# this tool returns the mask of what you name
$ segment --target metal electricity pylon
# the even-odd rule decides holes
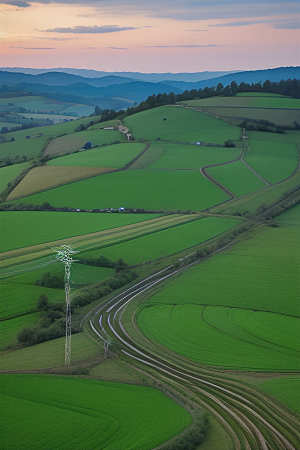
[[[66,366],[70,365],[71,355],[71,313],[70,290],[70,271],[72,262],[77,261],[72,259],[72,254],[79,253],[79,251],[74,251],[70,246],[65,245],[61,245],[61,247],[51,249],[57,253],[55,258],[60,261],[62,261],[65,265],[65,275],[64,280],[65,284],[66,306],[66,330],[65,353],[65,364]]]

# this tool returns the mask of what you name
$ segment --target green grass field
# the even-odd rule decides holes
[[[42,369],[53,367],[64,367],[64,353],[65,337],[60,338],[38,344],[34,346],[22,348],[20,350],[1,352],[1,370],[19,370]],[[83,333],[77,333],[72,336],[72,364],[83,363],[98,358],[102,355],[101,349],[98,344],[96,344]]]
[[[250,149],[246,152],[244,159],[257,173],[273,184],[283,180],[289,177],[294,172],[298,165],[299,159],[299,153],[297,147],[293,144],[273,141],[249,139],[249,145]]]
[[[13,128],[17,127],[21,127],[21,124],[20,124],[13,122],[1,122],[0,120],[0,132],[2,131],[3,127],[6,127],[10,132]]]
[[[201,167],[208,165],[226,162],[237,158],[241,152],[241,149],[237,148],[225,148],[203,147],[194,145],[184,146],[177,144],[160,144],[160,147],[152,146],[148,149],[134,165],[132,168],[137,169],[141,168],[154,169],[198,169]]]
[[[0,315],[1,319],[6,319],[31,313],[37,309],[37,301],[42,294],[46,295],[51,303],[62,301],[65,299],[63,290],[48,288],[43,287],[8,283],[2,281],[0,284],[2,300],[1,303],[1,313]]]
[[[251,141],[251,139],[257,140],[255,139],[261,140],[274,141],[278,142],[287,143],[300,144],[300,131],[296,130],[285,130],[285,134],[277,133],[270,133],[254,131],[247,131],[247,135]]]
[[[229,197],[216,186],[200,175],[198,171],[150,171],[136,170],[112,173],[88,179],[53,189],[42,193],[29,196],[22,199],[22,203],[28,204],[32,203],[37,205],[48,201],[52,206],[65,206],[83,209],[106,208],[116,208],[123,207],[136,209],[141,208],[149,210],[187,210],[200,211],[210,206],[226,201]],[[91,198],[90,192],[94,192]]]
[[[138,324],[144,334],[152,340],[161,344],[180,354],[200,363],[232,369],[253,370],[299,370],[300,341],[299,319],[272,313],[252,311],[247,309],[189,304],[182,305],[166,304],[158,304],[143,309],[138,316]],[[202,290],[203,301],[206,295]],[[273,331],[276,326],[276,335]]]
[[[262,188],[267,185],[257,176],[241,161],[237,161],[227,165],[208,168],[206,172],[215,179],[222,185],[231,191],[235,195],[239,197],[246,194]]]
[[[114,269],[105,267],[97,267],[85,265],[77,263],[73,263],[71,270],[71,276],[70,281],[72,290],[82,286],[95,283],[113,275],[114,273]],[[42,278],[45,273],[50,272],[53,277],[53,275],[63,277],[65,272],[64,265],[60,262],[55,262],[55,253],[53,253],[53,263],[43,268],[39,268],[19,275],[8,275],[4,282],[15,285],[35,285],[35,281]]]
[[[142,262],[151,261],[176,253],[210,239],[215,236],[220,234],[237,225],[240,222],[233,219],[228,219],[212,217],[207,217],[192,222],[154,233],[102,249],[89,252],[86,254],[95,257],[103,255],[112,260],[116,260],[122,257],[129,264],[137,264]]]
[[[52,111],[50,110],[56,111],[60,111],[66,107],[65,103],[53,100],[50,100],[44,97],[32,95],[33,96],[26,96],[6,98],[2,98],[0,101],[0,105],[6,105],[9,103],[14,103],[14,105],[26,108],[31,110]]]
[[[268,393],[274,397],[287,406],[300,414],[300,377],[284,377],[277,379],[264,381],[258,385],[259,388]]]
[[[254,215],[257,213],[257,209],[264,205],[270,206],[279,201],[282,200],[284,193],[285,193],[292,189],[293,191],[298,188],[300,181],[300,172],[298,171],[294,176],[289,179],[284,181],[279,184],[252,193],[247,196],[247,203],[245,202],[245,198],[238,198],[231,201],[230,203],[218,206],[210,209],[210,212],[216,213],[227,214],[237,214],[235,213]]]
[[[128,127],[136,139],[144,138],[148,140],[154,140],[158,137],[162,139],[187,142],[202,141],[223,144],[227,139],[238,140],[241,135],[241,130],[213,117],[186,108],[173,106],[165,106],[152,109],[127,117],[124,121],[124,125]]]
[[[2,407],[5,412],[2,422],[2,443],[0,448],[4,450],[21,450],[28,449],[55,450],[60,447],[66,449],[74,449],[74,440],[78,450],[107,449],[149,450],[178,434],[192,422],[191,416],[176,403],[153,388],[131,385],[103,382],[93,380],[42,375],[14,374],[16,375],[1,375],[1,387]]]
[[[43,165],[41,166],[35,167],[27,173],[25,177],[15,187],[6,198],[8,202],[20,198],[67,184],[95,176],[115,171],[117,169],[111,168],[80,166],[53,166]]]
[[[0,212],[1,232],[2,230],[0,245],[1,252],[66,238],[109,229],[144,221],[157,217],[157,215],[145,214],[111,214],[71,213],[49,212],[21,211],[13,211],[9,212]]]
[[[17,140],[1,144],[0,149],[0,154],[1,158],[9,156],[13,159],[17,155],[21,157],[24,155],[26,156],[27,160],[35,158],[39,155],[45,146],[48,140],[48,137],[37,138],[25,139],[21,142]],[[26,131],[31,131],[30,129]]]
[[[8,183],[13,181],[22,171],[30,166],[30,162],[24,162],[26,163],[22,163],[4,167],[0,168],[0,192],[4,191],[8,186],[7,185]]]
[[[17,317],[13,319],[1,321],[0,324],[0,349],[4,349],[9,346],[13,346],[18,344],[17,336],[21,329],[26,328],[34,328],[40,316],[40,313],[34,313],[30,314],[27,314],[23,316]]]
[[[90,117],[84,117],[79,119],[73,118],[75,120],[64,123],[51,126],[47,126],[34,128],[7,133],[5,135],[5,139],[9,142],[12,136],[17,141],[24,140],[27,135],[33,137],[40,135],[42,132],[44,136],[53,137],[58,136],[65,133],[67,134],[71,134],[75,132],[75,128],[79,125],[82,124],[86,126],[90,124],[91,122],[99,119],[99,116],[92,116]]]
[[[300,285],[298,270],[300,260],[299,217],[300,205],[280,216],[278,220],[279,228],[267,228],[257,231],[234,247],[210,258],[182,274],[155,295],[147,299],[140,308],[138,323],[147,336],[178,352],[203,363],[225,367],[252,370],[292,370],[299,369],[300,315],[298,296]]]
[[[115,130],[105,130],[101,129],[99,130],[90,130],[74,133],[54,139],[50,143],[47,148],[44,154],[47,155],[64,154],[75,151],[79,150],[83,147],[86,142],[90,142],[94,145],[110,144],[116,141],[125,141],[125,135]]]
[[[189,106],[214,106],[218,107],[222,106],[227,107],[259,108],[292,109],[300,109],[300,99],[291,98],[284,96],[277,96],[273,95],[268,96],[264,95],[262,96],[253,96],[249,95],[226,97],[222,96],[196,100],[190,100],[186,102]]]
[[[283,109],[252,108],[242,107],[244,108],[234,107],[228,107],[206,106],[198,106],[203,111],[218,117],[222,117],[229,123],[233,125],[238,125],[244,120],[253,120],[257,121],[262,120],[267,120],[277,125],[286,126],[293,126],[294,121],[299,122],[300,118],[300,109],[289,109],[281,110]]]
[[[46,164],[49,166],[65,166],[98,167],[108,167],[121,168],[136,157],[145,148],[145,144],[128,143],[124,143],[91,149],[86,151],[53,159]]]

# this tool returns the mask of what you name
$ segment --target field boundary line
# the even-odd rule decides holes
[[[121,169],[122,171],[130,169],[130,168],[144,153],[150,148],[150,144],[147,144],[145,148],[132,160],[129,162]]]

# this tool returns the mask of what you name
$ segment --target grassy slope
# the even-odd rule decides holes
[[[149,450],[179,433],[192,422],[191,416],[176,403],[157,390],[148,387],[102,382],[93,380],[42,375],[14,374],[16,375],[1,375],[2,406],[6,412],[2,421],[2,440],[1,449],[10,450],[21,450],[35,446],[42,450],[54,450],[62,446],[66,450],[74,448],[74,440],[78,450],[107,449]],[[72,433],[72,439],[70,439],[69,429]]]
[[[17,284],[16,285],[5,282],[1,282],[0,285],[2,299],[1,306],[1,318],[8,318],[11,316],[17,316],[23,314],[27,314],[36,311],[37,301],[42,294],[47,296],[50,303],[53,303],[64,300],[64,291],[56,289],[42,287]]]
[[[26,347],[22,349],[11,352],[3,352],[1,355],[1,370],[19,370],[42,369],[52,367],[64,367],[64,353],[65,337],[63,337],[29,347]],[[100,356],[101,348],[83,333],[79,333],[72,336],[72,363],[75,364],[92,360]]]
[[[21,212],[13,211],[0,213],[1,227],[2,231],[1,236],[1,252],[65,238],[72,236],[77,236],[102,230],[106,230],[151,219],[158,215],[151,215],[108,214],[70,213],[25,211]]]
[[[196,211],[200,211],[208,207],[223,202],[229,198],[226,194],[203,177],[201,177],[198,171],[172,171],[168,172],[135,170],[119,172],[109,174],[74,183],[21,199],[23,203],[41,204],[47,201],[54,206],[65,206],[88,209],[118,207],[170,210],[183,210],[190,209]],[[89,195],[93,191],[93,198]]]
[[[267,186],[261,179],[260,179],[241,161],[237,161],[227,165],[208,168],[206,172],[237,196],[241,196],[259,189]]]
[[[90,252],[87,254],[93,257],[100,255],[104,255],[110,259],[115,260],[121,257],[129,264],[136,264],[151,260],[153,261],[159,258],[176,253],[205,241],[233,227],[239,223],[236,220],[210,217],[199,220],[145,236],[106,248]]]
[[[7,197],[7,201],[9,201],[31,195],[41,191],[50,189],[59,186],[98,175],[110,172],[116,170],[113,168],[91,167],[67,166],[68,167],[60,166],[40,166],[32,169],[13,190]]]
[[[299,319],[292,318],[270,313],[261,313],[246,309],[242,310],[228,307],[206,306],[190,304],[182,305],[166,304],[168,305],[154,305],[143,310],[138,317],[138,323],[143,332],[153,340],[195,361],[229,369],[256,370],[299,370],[300,339],[299,324]],[[277,331],[274,337],[274,325]],[[253,321],[249,325],[249,320]]]
[[[135,138],[144,138],[150,140],[155,140],[158,136],[162,139],[184,141],[188,142],[197,141],[203,141],[222,144],[229,139],[235,140],[239,139],[241,131],[237,128],[229,125],[222,121],[209,116],[189,109],[172,106],[163,106],[165,107],[156,108],[149,110],[127,117],[124,121],[124,125],[128,126]]]
[[[53,137],[58,136],[65,133],[68,134],[74,133],[77,126],[81,124],[85,125],[89,125],[91,121],[99,120],[99,116],[92,117],[87,117],[64,123],[51,126],[40,127],[17,131],[8,133],[5,134],[5,139],[9,141],[13,136],[16,141],[25,140],[27,135],[33,137],[38,135],[43,132],[44,136]]]
[[[289,177],[294,172],[297,167],[299,159],[299,152],[294,144],[271,141],[249,139],[249,144],[250,150],[247,151],[244,159],[254,170],[267,180],[273,184],[283,180]]]
[[[0,335],[1,349],[5,349],[8,346],[13,346],[18,344],[17,336],[20,330],[24,328],[34,328],[40,316],[40,313],[33,313],[0,322]]]
[[[7,184],[15,179],[22,171],[30,166],[30,162],[24,162],[26,163],[17,164],[5,167],[0,168],[0,192],[4,191],[7,187]]]
[[[247,131],[247,135],[249,139],[260,140],[274,141],[278,142],[300,144],[300,131],[292,130],[287,130],[284,134],[278,133],[270,133],[254,131]]]
[[[288,190],[293,189],[299,188],[300,178],[300,172],[298,171],[292,178],[284,181],[279,184],[258,191],[247,195],[247,199],[242,197],[234,200],[227,204],[221,205],[211,209],[211,212],[215,213],[230,214],[234,214],[238,212],[242,214],[246,213],[251,215],[255,215],[257,208],[263,204],[269,206],[281,200],[284,193],[290,191]]]
[[[51,141],[44,153],[46,155],[64,154],[76,151],[80,149],[84,146],[86,142],[90,142],[94,145],[110,144],[116,141],[125,141],[125,135],[115,130],[106,130],[100,129],[98,130],[89,130],[73,133],[66,136],[59,137]]]
[[[163,343],[177,351],[204,363],[239,368],[273,370],[297,369],[299,359],[295,350],[299,351],[299,313],[298,294],[300,286],[298,274],[300,247],[298,216],[300,207],[298,206],[278,218],[279,228],[265,228],[258,233],[254,233],[251,238],[241,242],[233,248],[212,257],[186,272],[144,303],[145,306],[153,306],[143,309],[139,319],[139,323],[148,336]],[[174,319],[169,321],[172,314]],[[203,342],[199,348],[199,341]]]
[[[245,96],[223,97],[213,97],[205,99],[193,100],[187,101],[186,103],[191,106],[214,106],[219,107],[221,106],[230,107],[259,108],[283,108],[300,109],[300,100],[283,96]]]
[[[21,156],[25,155],[28,159],[32,159],[38,156],[44,147],[48,139],[47,137],[42,137],[40,138],[25,139],[20,142],[16,139],[15,141],[1,144],[0,148],[0,152],[1,158],[5,157],[9,155],[13,158],[15,155]],[[29,132],[32,130],[25,130]]]
[[[53,159],[46,164],[49,166],[60,166],[103,167],[110,167],[121,168],[136,157],[145,148],[145,144],[125,143],[123,144],[113,145],[105,147],[97,148],[74,154]]]
[[[287,109],[283,111],[282,109],[246,108],[220,107],[200,106],[201,110],[208,113],[216,116],[225,118],[227,122],[233,125],[238,125],[244,120],[268,120],[268,121],[281,126],[293,126],[293,122],[295,121],[299,122],[300,118],[300,109]]]
[[[270,394],[286,405],[300,414],[300,377],[284,377],[282,378],[265,381],[259,384],[258,387],[264,391]]]
[[[176,145],[165,145],[161,147],[150,147],[147,151],[141,158],[141,164],[145,160],[151,158],[151,153],[156,154],[160,151],[160,157],[152,162],[150,159],[150,165],[146,165],[148,169],[198,169],[206,165],[221,163],[237,158],[241,152],[241,149],[235,148],[219,148],[194,146],[186,146]]]

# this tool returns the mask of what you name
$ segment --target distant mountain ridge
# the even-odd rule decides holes
[[[130,72],[109,72],[84,69],[63,68],[41,69],[2,67],[0,71],[3,71],[36,75],[52,72],[62,73],[75,75],[87,78],[101,78],[107,76],[113,76],[143,81],[156,82],[167,80],[179,81],[194,82],[225,75],[225,74],[238,72],[240,71],[207,71],[191,73],[152,73]]]
[[[60,96],[65,96],[65,100],[74,103],[83,102],[90,105],[97,105],[104,109],[122,109],[145,100],[152,95],[174,92],[175,95],[188,90],[217,86],[220,82],[223,86],[229,85],[232,81],[250,83],[263,83],[268,79],[272,82],[277,82],[283,79],[300,79],[300,67],[279,67],[281,68],[230,73],[217,77],[190,82],[181,80],[167,79],[155,82],[124,77],[113,74],[109,75],[105,72],[96,72],[106,74],[97,78],[88,78],[74,74],[53,71],[36,74],[28,74],[16,71],[11,72],[0,69],[0,85],[2,91],[8,90],[23,91],[45,96],[49,95],[59,101]],[[171,76],[172,74],[139,74],[146,76]],[[196,74],[173,74],[175,77],[192,75],[196,77]],[[73,69],[77,71],[86,69]]]

